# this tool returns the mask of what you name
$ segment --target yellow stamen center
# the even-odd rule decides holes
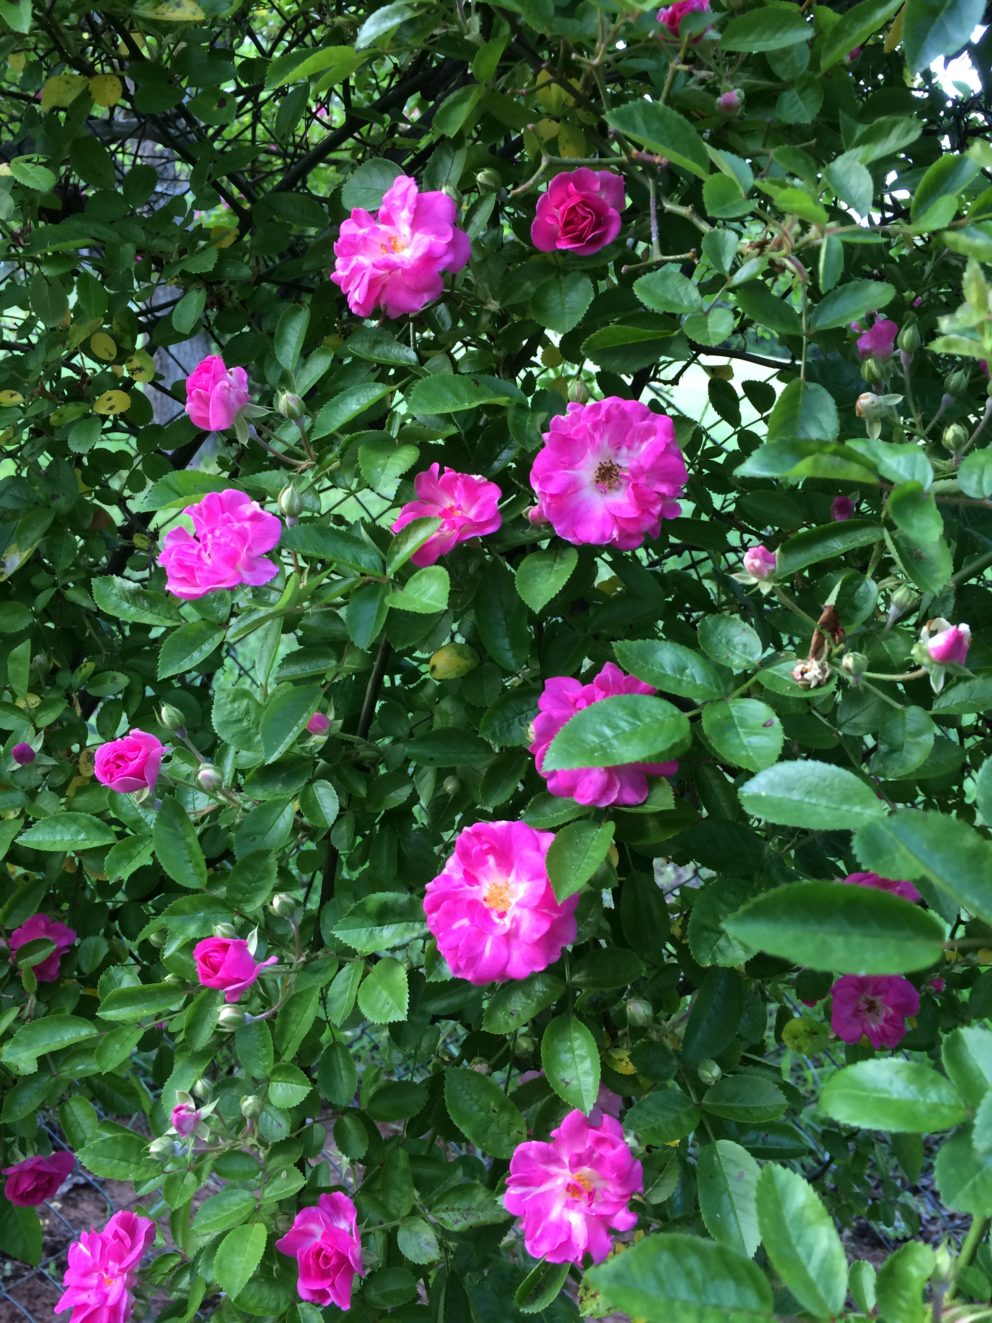
[[[504,912],[509,909],[512,903],[512,892],[509,882],[505,879],[489,883],[483,895],[483,902],[491,911]]]
[[[593,1181],[583,1172],[573,1173],[572,1179],[566,1186],[566,1196],[572,1199],[585,1199],[593,1190]]]

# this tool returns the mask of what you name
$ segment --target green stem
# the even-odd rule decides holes
[[[954,1298],[959,1274],[961,1269],[969,1265],[977,1250],[988,1228],[989,1217],[973,1217],[973,1218],[955,1265],[955,1277],[945,1298],[945,1304],[949,1302]]]

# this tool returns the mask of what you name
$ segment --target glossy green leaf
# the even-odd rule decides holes
[[[761,1239],[757,1218],[756,1193],[760,1169],[754,1158],[740,1145],[730,1140],[718,1139],[699,1148],[696,1176],[701,1215],[706,1228],[715,1241],[738,1253],[753,1257]]]
[[[601,1068],[598,1050],[590,1030],[574,1015],[558,1015],[544,1030],[541,1042],[541,1061],[548,1082],[557,1094],[572,1107],[588,1113],[595,1103],[600,1083]]]
[[[847,1292],[847,1265],[845,1252],[834,1223],[813,1187],[797,1173],[769,1163],[762,1171],[757,1188],[757,1211],[762,1243],[776,1272],[801,1305],[817,1317],[832,1317],[842,1312]]]
[[[612,822],[599,824],[589,821],[581,821],[567,825],[557,832],[548,852],[546,860],[549,878],[557,899],[562,902],[582,889],[593,876],[605,858],[612,842],[615,828]]]
[[[445,1073],[444,1094],[448,1114],[459,1129],[478,1148],[494,1157],[509,1158],[527,1135],[523,1116],[496,1081],[471,1069],[448,1069]]]
[[[544,761],[546,771],[616,765],[621,750],[623,762],[660,761],[685,739],[688,733],[688,722],[684,714],[663,699],[637,694],[609,697],[589,706],[568,720],[553,740]]]
[[[824,1085],[820,1099],[820,1110],[833,1120],[862,1128],[927,1134],[950,1128],[967,1119],[968,1110],[951,1082],[925,1064],[896,1058],[860,1061],[837,1072]]]

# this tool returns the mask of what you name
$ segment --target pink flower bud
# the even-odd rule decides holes
[[[187,1137],[195,1131],[201,1120],[201,1114],[199,1110],[193,1107],[188,1103],[182,1102],[173,1108],[171,1114],[171,1125],[180,1136]]]
[[[899,330],[898,324],[890,319],[877,318],[870,329],[859,336],[856,342],[860,358],[880,360],[888,359],[893,355]]]
[[[852,499],[845,495],[840,495],[835,497],[831,504],[831,519],[838,522],[845,521],[851,518],[854,514],[854,507]]]
[[[776,572],[777,562],[777,554],[768,550],[764,545],[758,544],[745,551],[742,562],[744,570],[756,581],[765,581],[772,578]]]
[[[739,114],[743,106],[743,96],[736,88],[719,95],[716,100],[716,108],[719,113],[729,118]]]
[[[315,712],[311,717],[306,724],[306,730],[310,733],[316,736],[324,735],[329,729],[331,723],[329,718],[323,712]]]
[[[23,766],[29,765],[36,759],[36,753],[30,744],[22,742],[15,745],[11,751],[11,756],[18,765]]]
[[[971,631],[967,624],[950,626],[929,637],[926,644],[929,655],[932,661],[940,665],[956,664],[964,666],[971,641]]]

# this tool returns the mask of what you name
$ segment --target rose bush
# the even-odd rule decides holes
[[[124,10],[0,0],[0,635],[0,1171],[0,1252],[37,1265],[50,1201],[73,1171],[134,1185],[137,1206],[87,1230],[56,1263],[73,1323],[264,1319],[476,1323],[625,1315],[648,1323],[879,1318],[885,1323],[981,1318],[992,1298],[992,867],[991,434],[992,167],[985,96],[934,63],[964,50],[985,87],[992,40],[972,0],[862,0],[854,5],[549,0],[231,7],[214,0],[145,0]]]

